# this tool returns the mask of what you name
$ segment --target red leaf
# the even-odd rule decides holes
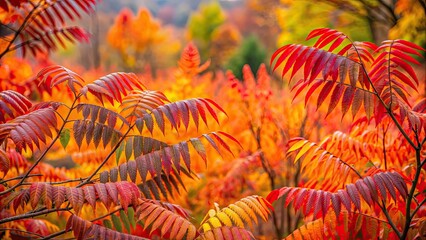
[[[420,47],[420,46],[408,41],[400,39],[396,40],[394,42],[403,44],[407,46],[418,50],[425,51],[426,51],[424,48]]]
[[[53,196],[54,202],[56,208],[59,209],[62,204],[65,201],[66,197],[66,188],[63,186],[56,186],[58,187],[54,187],[52,191],[53,192]]]
[[[358,191],[361,195],[366,201],[369,205],[372,205],[373,203],[371,196],[369,192],[369,188],[367,186],[364,182],[363,180],[358,180],[355,184],[356,188],[357,186]]]
[[[310,39],[326,33],[327,32],[331,30],[327,28],[318,28],[320,29],[315,29],[311,31],[308,35],[305,40],[309,40]]]
[[[416,55],[420,57],[422,57],[422,55],[417,51],[410,47],[408,47],[405,45],[397,42],[392,45],[392,47],[395,49],[397,49],[402,51],[408,53]]]
[[[391,60],[391,61],[396,63],[397,64],[402,68],[415,80],[415,81],[417,85],[419,83],[416,74],[411,66],[407,63],[396,57],[392,57]]]
[[[94,186],[96,190],[97,194],[99,198],[105,206],[109,206],[108,194],[106,189],[105,184],[101,183],[97,184],[94,185]]]
[[[335,49],[340,46],[340,44],[348,37],[344,35],[340,35],[338,39],[332,44],[328,50],[330,52],[331,52]]]
[[[335,30],[333,31],[335,32],[331,31],[319,38],[317,42],[313,45],[315,46],[313,47],[322,48],[340,37],[343,34]]]
[[[288,71],[292,66],[297,59],[299,55],[303,53],[306,49],[304,46],[300,45],[295,45],[292,49],[293,52],[291,54],[286,63],[282,72],[284,74],[281,76],[285,76],[283,75],[288,72]],[[288,54],[290,54],[289,52]],[[294,73],[294,70],[293,71]]]
[[[393,183],[395,187],[396,187],[403,198],[405,198],[408,194],[408,192],[406,184],[401,176],[401,175],[396,172],[391,172],[387,174],[393,179]]]
[[[393,183],[392,178],[386,173],[378,173],[377,176],[382,179],[383,179],[384,184],[393,199],[396,201],[396,192]]]
[[[346,186],[348,194],[350,198],[354,204],[357,210],[358,208],[359,212],[361,210],[361,206],[360,197],[356,188],[354,184],[349,184]]]
[[[289,52],[293,51],[294,44],[290,44],[292,45],[287,45],[284,50],[281,54],[279,58],[277,60],[274,66],[273,71],[275,71],[278,66],[282,64],[283,61],[285,61],[289,55]],[[270,59],[274,59],[277,57],[274,57]],[[283,71],[282,76],[285,74]]]
[[[404,53],[398,50],[394,49],[391,52],[391,54],[397,57],[405,60],[414,64],[419,65],[420,65],[420,62],[419,62],[415,59],[407,54]]]
[[[84,196],[86,201],[94,208],[96,207],[96,192],[94,186],[87,186],[83,188]]]
[[[293,69],[292,71],[289,82],[289,84],[296,73],[302,66],[305,62],[305,61],[311,54],[315,49],[315,48],[303,46],[303,50],[298,52],[300,53],[299,54],[297,59],[295,56],[294,61]],[[299,58],[299,56],[300,56],[302,57]]]
[[[342,100],[342,118],[343,118],[349,109],[352,103],[354,96],[354,95],[356,88],[351,87],[347,87],[343,95]]]
[[[336,54],[340,55],[344,55],[349,49],[353,47],[353,45],[351,44],[346,45],[344,48],[343,48]]]
[[[272,56],[271,57],[270,64],[272,67],[272,64],[276,57],[291,46],[292,45],[286,45],[284,46],[283,46],[274,52]],[[275,69],[281,64],[277,64],[277,62],[274,67],[273,71],[275,71]]]
[[[8,3],[5,1],[0,1],[0,8],[4,10],[6,12],[10,11],[9,10]]]
[[[340,198],[342,204],[344,205],[348,212],[351,212],[351,206],[350,197],[347,191],[343,190],[341,190],[341,189],[337,191],[338,194]]]
[[[324,199],[324,192],[322,190],[318,190],[317,193],[317,197],[315,203],[313,215],[314,218],[317,218],[317,214],[319,213],[321,208],[322,208]]]
[[[337,84],[333,91],[332,95],[331,96],[330,102],[326,116],[327,117],[334,109],[337,105],[342,95],[344,88],[342,84]]]
[[[333,82],[329,81],[327,81],[321,91],[318,97],[317,104],[317,111],[322,104],[328,95],[329,95],[334,84]]]
[[[376,188],[378,188],[383,199],[384,200],[386,201],[387,195],[385,188],[385,185],[382,178],[377,174],[373,176],[374,181],[376,184]]]
[[[374,103],[373,94],[367,93],[365,93],[364,96],[364,107],[367,119],[369,121],[373,115],[374,111]]]
[[[45,183],[33,183],[30,188],[30,192],[31,206],[34,210],[36,208],[38,204],[41,199],[42,195],[45,190]]]
[[[305,204],[305,197],[308,195],[309,191],[310,190],[305,189],[301,189],[296,198],[293,204],[296,211],[301,207],[304,202]]]
[[[340,214],[341,208],[341,201],[339,195],[337,193],[333,193],[331,196],[332,205],[337,218]]]
[[[376,186],[372,177],[370,176],[368,176],[364,178],[364,182],[367,186],[371,195],[372,199],[376,202],[378,199],[378,192]]]
[[[398,70],[396,69],[394,69],[390,72],[392,76],[392,74],[400,80],[408,85],[414,90],[417,92],[418,92],[417,87],[407,76]]]
[[[309,215],[312,210],[312,209],[314,205],[317,201],[316,197],[317,195],[317,191],[313,190],[311,191],[310,192],[310,196],[309,194],[308,200],[305,206],[304,213],[305,215]]]
[[[332,55],[333,57],[333,54],[320,50],[319,52],[320,56],[316,60],[312,62],[313,66],[310,77],[309,81],[312,82],[319,74],[322,71],[326,64],[329,60]]]
[[[303,80],[299,80],[293,87],[291,90],[292,91],[298,87],[298,88],[292,99],[293,102],[295,98],[300,94],[302,90],[304,90],[307,85],[309,85],[309,82],[307,81],[304,82]]]
[[[317,81],[313,84],[312,85],[309,89],[305,96],[305,106],[306,106],[308,101],[310,97],[313,93],[320,85],[324,83],[324,81],[320,80],[318,81]]]
[[[354,119],[358,111],[361,106],[361,104],[364,99],[364,91],[359,89],[356,89],[354,95],[352,105],[352,115]]]
[[[280,190],[278,189],[271,191],[266,198],[270,203],[272,203],[277,200],[280,196]]]
[[[309,82],[312,82],[319,73],[321,70],[318,65],[320,64],[317,62],[322,61],[320,60],[329,56],[324,56],[326,52],[322,50],[318,50],[311,54],[305,63],[304,70],[304,78],[307,79],[309,75]],[[313,72],[315,71],[313,70],[318,71],[318,74],[315,75]],[[315,70],[318,69],[320,70]]]

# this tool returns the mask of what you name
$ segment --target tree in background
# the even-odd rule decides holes
[[[394,27],[390,29],[389,36],[392,39],[398,38],[402,38],[416,43],[426,48],[426,4],[424,0],[400,0],[396,5],[394,10],[396,14],[400,15],[401,17]]]
[[[241,35],[238,29],[234,25],[228,24],[223,24],[214,31],[212,35],[212,39],[211,43],[210,54],[212,61],[213,69],[218,69],[222,67],[229,59],[235,52],[238,47],[241,43]]]
[[[256,35],[263,44],[264,45],[272,48],[276,42],[277,35],[279,34],[279,27],[276,20],[274,11],[279,5],[279,0],[247,0],[245,4],[245,8],[244,21],[248,23],[246,23],[246,31],[244,34],[247,36],[252,35]]]
[[[68,25],[68,19],[72,20],[76,20],[83,16],[83,12],[88,14],[92,12],[94,6],[95,0],[87,0],[69,9],[68,6],[54,2],[21,0],[23,1],[0,1],[0,90],[14,90],[26,96],[31,95],[35,97],[35,89],[41,87],[30,80],[35,67],[41,67],[49,62],[48,57],[50,53],[59,49],[64,48],[70,43],[89,41],[89,34],[81,27]],[[34,56],[36,61],[30,62],[21,58],[30,55]]]
[[[373,36],[374,41],[377,43],[387,39],[389,31],[395,28],[399,30],[399,34],[393,36],[400,38],[404,36],[408,33],[415,36],[412,40],[419,44],[423,44],[426,42],[424,32],[426,28],[425,13],[426,15],[426,2],[423,0],[403,0],[391,1],[381,0],[367,1],[359,0],[355,1],[349,0],[342,1],[332,0],[320,0],[326,3],[335,6],[337,9],[342,10],[368,21],[368,25]],[[407,30],[403,28],[408,27]]]
[[[189,18],[187,26],[189,38],[195,42],[199,47],[201,56],[203,59],[207,58],[210,51],[212,38],[215,30],[225,22],[226,17],[220,5],[217,1],[214,1],[210,3],[204,3],[200,4],[198,11],[192,14]]]
[[[296,42],[300,42],[304,40],[306,35],[313,29],[328,26],[339,29],[346,32],[350,36],[355,39],[364,39],[371,40],[372,38],[371,33],[368,28],[366,19],[357,17],[356,15],[350,13],[339,11],[333,6],[322,2],[286,0],[281,2],[282,7],[276,8],[275,12],[277,21],[281,30],[278,37],[278,45],[286,44]],[[310,19],[310,21],[306,21],[306,19]]]
[[[242,79],[242,69],[245,64],[249,65],[253,72],[257,72],[260,65],[264,62],[266,55],[266,51],[257,37],[251,36],[243,40],[241,45],[235,53],[230,59],[226,66],[227,69],[231,70],[238,79]]]
[[[366,1],[362,0],[320,0],[319,2],[313,3],[306,1],[282,0],[281,2],[285,8],[291,18],[286,18],[286,15],[279,16],[281,23],[280,25],[290,33],[294,33],[290,30],[300,31],[304,28],[292,28],[290,23],[288,29],[286,21],[292,22],[297,20],[298,15],[306,16],[307,12],[310,18],[316,21],[306,21],[307,24],[314,24],[315,26],[306,29],[305,35],[314,28],[322,26],[328,22],[330,26],[343,30],[356,39],[359,37],[354,34],[354,25],[360,28],[358,32],[363,34],[369,32],[373,41],[378,43],[389,38],[405,38],[418,44],[423,46],[426,42],[425,29],[426,31],[426,4],[424,0],[399,0],[395,1],[379,0]],[[338,16],[340,22],[331,21]],[[329,14],[321,14],[322,10]],[[325,5],[320,8],[318,4]],[[331,18],[324,18],[329,15]]]
[[[159,60],[164,58],[164,53],[172,54],[176,53],[180,45],[170,39],[170,34],[166,30],[162,29],[160,22],[153,18],[148,10],[144,8],[141,8],[136,16],[128,9],[122,10],[117,17],[114,24],[109,30],[107,38],[110,45],[117,50],[122,60],[124,68],[129,70],[142,69],[142,67],[148,65],[152,68],[154,73],[159,64]],[[163,51],[165,47],[168,51]],[[161,56],[161,58],[155,56]]]

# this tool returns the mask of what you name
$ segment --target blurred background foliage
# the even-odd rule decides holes
[[[221,116],[221,129],[237,138],[243,146],[243,150],[237,148],[235,157],[221,158],[210,154],[207,170],[201,161],[195,167],[201,180],[185,182],[188,192],[181,194],[176,202],[193,211],[193,216],[201,219],[206,210],[216,201],[223,206],[244,196],[255,193],[264,196],[273,189],[282,186],[302,186],[310,181],[297,174],[299,166],[293,164],[293,160],[285,155],[288,138],[299,136],[318,141],[331,132],[348,127],[352,119],[332,118],[322,122],[326,111],[309,106],[304,107],[303,99],[292,100],[288,87],[283,86],[279,76],[271,74],[269,63],[270,55],[280,46],[290,43],[303,43],[304,39],[311,30],[321,27],[333,28],[346,33],[354,41],[373,41],[377,44],[386,39],[402,38],[426,47],[426,5],[424,0],[231,0],[224,1],[214,0],[102,0],[97,5],[94,13],[76,23],[91,32],[90,42],[86,44],[68,44],[66,49],[28,59],[19,59],[19,51],[2,59],[3,66],[0,70],[0,91],[13,88],[28,96],[32,92],[22,86],[42,68],[53,63],[62,65],[82,74],[85,79],[94,80],[107,73],[118,71],[134,72],[143,79],[145,85],[152,89],[163,91],[171,101],[195,97],[207,97],[215,100],[228,112],[228,117]],[[299,225],[302,218],[290,209],[281,208],[279,217],[285,220],[280,222],[281,233],[289,233]],[[188,73],[182,71],[184,49],[191,49],[191,54],[199,51],[189,63],[195,63],[195,71]],[[271,224],[258,226],[257,237],[271,231]],[[72,155],[72,161],[84,167],[85,158]],[[52,160],[65,158],[59,150],[48,157]],[[87,168],[81,167],[79,171],[66,174],[86,175]],[[425,79],[424,63],[418,70],[420,79]],[[269,171],[265,172],[261,162],[267,162]],[[8,33],[0,27],[0,37]],[[43,100],[43,96],[30,96],[34,99]],[[175,138],[186,138],[185,133]]]
[[[80,24],[91,32],[92,36],[90,44],[84,44],[57,52],[52,56],[54,61],[64,64],[80,63],[87,69],[96,68],[138,71],[150,70],[151,74],[156,74],[156,70],[172,67],[179,57],[179,52],[189,41],[193,41],[199,50],[203,61],[211,60],[210,71],[231,69],[237,76],[241,78],[241,66],[247,62],[255,71],[261,62],[265,62],[277,46],[294,42],[302,42],[307,34],[313,29],[321,27],[333,28],[346,33],[354,40],[372,41],[378,43],[386,39],[402,38],[426,47],[426,8],[424,0],[400,0],[396,1],[380,0],[321,0],[317,1],[293,0],[192,0],[185,1],[171,0],[144,0],[140,1],[130,0],[119,1],[103,0],[97,6],[96,12],[87,19],[83,19]]]

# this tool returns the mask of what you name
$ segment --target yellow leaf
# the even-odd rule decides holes
[[[229,208],[224,208],[223,210],[232,220],[235,224],[235,226],[242,227],[244,227],[244,223],[243,222],[239,216],[238,214],[237,214]]]
[[[225,225],[228,226],[232,226],[232,222],[228,215],[223,212],[219,212],[216,217]]]
[[[310,141],[307,140],[299,140],[299,141],[292,145],[292,147],[286,152],[289,153],[296,150],[300,148],[304,145]]]
[[[315,143],[312,143],[304,145],[302,149],[301,149],[297,155],[294,160],[294,164],[295,163],[308,151],[315,145]]]
[[[214,228],[216,228],[222,226],[222,225],[218,218],[216,217],[212,217],[214,218],[210,218],[207,223],[208,223]]]

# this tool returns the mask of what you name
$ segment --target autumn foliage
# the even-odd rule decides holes
[[[0,18],[10,31],[0,42],[0,234],[3,239],[41,239],[64,238],[87,239],[394,239],[421,239],[426,236],[425,186],[426,99],[422,95],[425,84],[424,74],[415,67],[423,62],[424,48],[405,40],[387,40],[379,44],[355,41],[343,32],[326,28],[315,29],[305,38],[313,44],[291,44],[282,46],[272,54],[270,63],[261,64],[255,73],[248,64],[243,67],[241,80],[229,71],[209,72],[209,67],[216,59],[203,60],[194,41],[187,43],[173,69],[168,69],[154,77],[149,73],[86,71],[53,64],[48,57],[48,53],[67,46],[67,42],[89,41],[90,35],[80,27],[68,27],[69,22],[92,12],[96,2],[92,0],[34,1],[8,1],[0,3]],[[108,33],[108,43],[121,55],[125,70],[152,64],[153,50],[161,52],[167,36],[147,9],[141,9],[135,17],[129,9],[121,11]],[[222,60],[228,57],[229,49],[221,45],[225,34],[239,43],[239,36],[230,25],[222,25],[228,28],[211,34],[217,41],[211,46],[219,57],[222,48],[226,52]],[[25,60],[29,52],[39,64]],[[195,20],[204,20],[199,14]]]
[[[288,153],[295,153],[294,162],[304,159],[300,169],[312,178],[321,176],[321,180],[312,181],[300,187],[284,187],[271,192],[267,199],[272,202],[281,197],[285,198],[285,205],[292,203],[296,210],[301,209],[304,215],[311,219],[288,238],[296,238],[314,231],[322,238],[349,237],[348,233],[365,238],[414,238],[422,236],[423,223],[422,218],[425,199],[422,193],[424,182],[423,167],[426,162],[423,155],[425,139],[425,99],[408,100],[412,91],[418,91],[419,81],[415,72],[410,64],[420,64],[412,55],[421,56],[422,48],[412,43],[402,40],[384,41],[380,46],[367,42],[353,42],[344,34],[335,30],[323,28],[312,31],[306,39],[318,38],[313,47],[300,45],[287,45],[276,51],[272,58],[275,62],[275,68],[283,64],[282,76],[289,75],[289,82],[300,69],[302,75],[294,84],[292,88],[296,96],[306,89],[305,102],[311,97],[315,99],[317,109],[327,102],[327,117],[340,104],[343,117],[350,109],[355,119],[362,106],[361,116],[353,123],[349,135],[338,131],[318,144],[302,138],[295,138],[289,141]],[[333,210],[336,220],[331,222],[341,224],[338,220],[344,211],[344,229],[335,232],[326,230],[328,222],[314,222],[319,218],[327,219],[330,214],[329,209]],[[320,233],[313,226],[323,224]],[[373,121],[375,128],[368,127]]]

